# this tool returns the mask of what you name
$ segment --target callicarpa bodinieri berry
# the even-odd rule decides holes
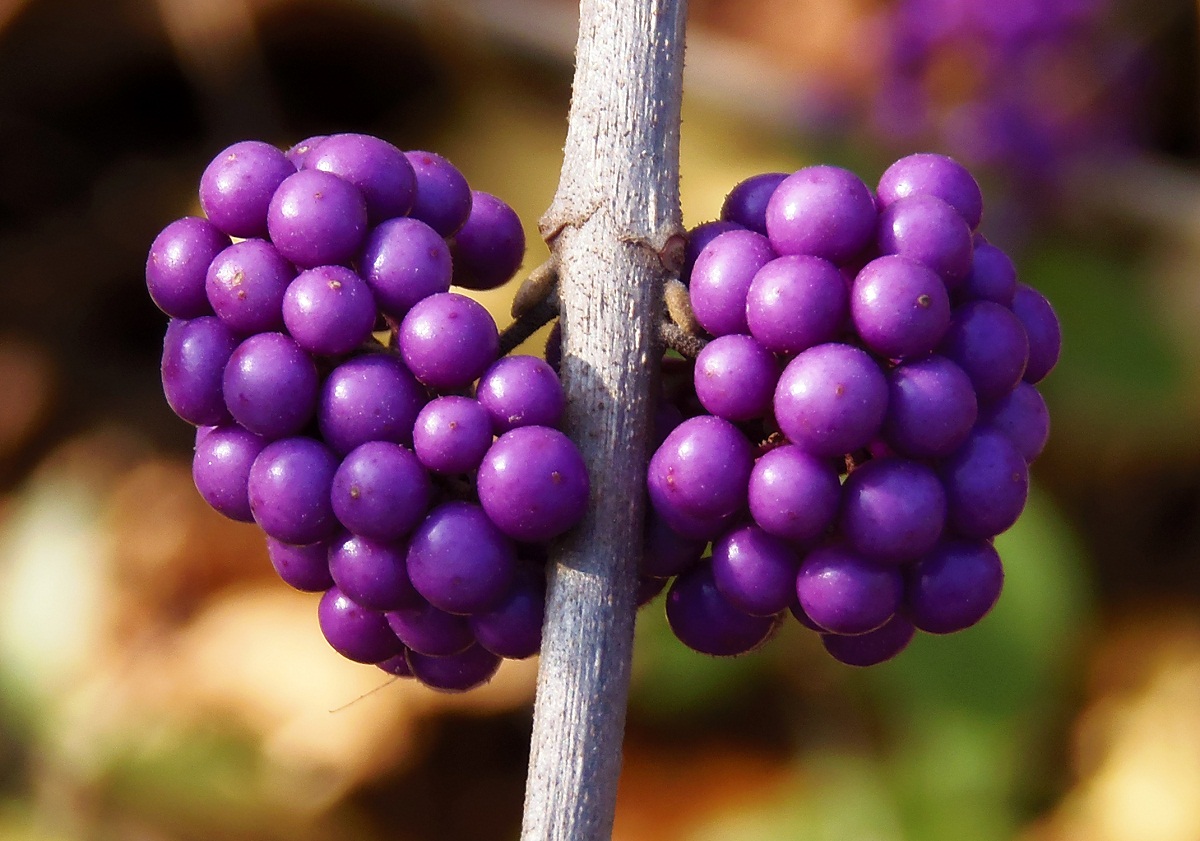
[[[675,411],[650,460],[647,487],[651,508],[642,573],[673,578],[666,613],[679,640],[704,654],[737,655],[758,647],[788,614],[819,635],[826,652],[846,664],[866,667],[898,655],[918,631],[940,634],[965,629],[982,620],[1000,596],[1004,571],[991,540],[1016,522],[1027,499],[1029,466],[1044,449],[1050,416],[1036,386],[1056,364],[1062,344],[1058,320],[1045,297],[1019,280],[1012,259],[977,232],[983,216],[983,195],[966,167],[942,155],[926,153],[904,157],[885,170],[874,191],[847,169],[825,166],[753,176],[732,188],[718,220],[694,228],[684,271],[703,346],[691,367],[670,355],[664,359],[664,407]]]
[[[192,470],[198,492],[216,511],[232,519],[256,523],[266,534],[269,560],[283,582],[300,591],[322,593],[316,621],[332,648],[343,656],[447,692],[464,691],[490,680],[504,658],[523,659],[539,652],[545,592],[545,543],[572,529],[586,512],[590,489],[587,472],[575,446],[559,429],[566,399],[555,368],[535,356],[499,357],[499,332],[489,311],[451,285],[488,290],[511,280],[524,260],[525,232],[515,212],[497,196],[473,191],[450,160],[428,151],[405,152],[384,140],[359,133],[310,137],[285,152],[258,140],[235,144],[216,156],[201,178],[199,198],[206,215],[173,221],[153,240],[145,269],[151,299],[168,317],[161,376],[168,404],[184,420],[198,427]]]

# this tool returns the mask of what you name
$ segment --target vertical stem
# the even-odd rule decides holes
[[[651,418],[651,388],[657,365],[661,291],[668,274],[660,257],[681,230],[678,183],[678,156],[686,0],[582,0],[576,56],[576,71],[563,166],[558,190],[541,226],[558,259],[563,347],[562,374],[568,400],[565,428],[580,448],[591,476],[591,507],[585,520],[557,546],[548,594],[522,836],[523,841],[603,841],[611,836],[628,691]]]

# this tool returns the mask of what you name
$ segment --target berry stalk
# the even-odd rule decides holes
[[[660,349],[661,291],[669,273],[659,257],[672,237],[682,233],[678,186],[678,157],[686,1],[676,0],[586,0],[581,5],[573,96],[560,185],[540,227],[558,259],[563,354],[562,377],[568,400],[564,428],[578,446],[594,482],[589,514],[556,547],[548,592],[522,836],[523,841],[599,841],[611,837],[632,651],[638,562],[642,544],[644,486],[653,411],[650,397]]]

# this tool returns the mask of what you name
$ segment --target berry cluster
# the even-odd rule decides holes
[[[463,691],[491,679],[502,658],[526,658],[539,650],[545,584],[543,544],[571,528],[585,512],[590,484],[581,456],[558,425],[565,400],[556,372],[542,358],[500,355],[498,328],[486,308],[449,288],[489,289],[512,278],[524,258],[524,230],[511,207],[490,194],[471,190],[461,173],[443,157],[423,151],[405,152],[380,139],[356,133],[308,139],[287,152],[258,141],[239,142],[220,153],[203,172],[198,196],[206,218],[188,217],[169,224],[152,243],[145,272],[152,300],[171,318],[164,343],[162,381],[167,401],[179,417],[197,426],[193,475],[200,494],[216,511],[236,520],[256,522],[266,534],[271,562],[285,582],[302,591],[324,592],[317,614],[325,638],[341,655],[446,691]]]
[[[667,600],[667,618],[680,641],[703,653],[736,656],[768,639],[787,613],[820,634],[827,650],[843,663],[870,666],[903,650],[917,629],[940,635],[978,623],[999,597],[1004,571],[991,539],[1015,523],[1026,501],[1029,465],[1041,452],[1050,429],[1046,406],[1035,386],[1055,366],[1060,350],[1059,323],[1045,297],[1019,281],[1010,258],[976,232],[982,216],[981,191],[968,171],[949,157],[919,153],[894,162],[873,192],[853,173],[830,165],[756,176],[738,184],[725,201],[721,219],[694,230],[685,269],[695,330],[710,337],[663,411],[667,431],[649,464],[648,487],[652,508],[642,573],[659,579],[674,577]]]
[[[1047,187],[1063,177],[1066,165],[1086,154],[1120,151],[1136,138],[1137,103],[1142,99],[1144,60],[1132,38],[1113,30],[1113,10],[1108,2],[997,0],[985,4],[963,0],[899,0],[884,7],[874,21],[878,86],[868,107],[876,132],[887,142],[908,144],[925,139],[947,147],[974,166],[984,167],[1036,190],[1009,198],[1028,203],[1033,196],[1044,202]]]

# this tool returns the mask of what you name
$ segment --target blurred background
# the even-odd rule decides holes
[[[311,134],[356,130],[448,155],[474,185],[511,201],[529,226],[528,270],[546,255],[534,226],[555,190],[568,109],[577,8],[567,0],[9,0],[0,3],[0,839],[486,841],[517,838],[536,663],[507,663],[491,686],[461,697],[438,695],[341,659],[320,638],[314,599],[276,581],[257,530],[213,514],[190,485],[192,431],[168,412],[157,373],[166,318],[148,301],[142,272],[152,237],[171,220],[198,211],[195,188],[204,165],[229,142],[256,137],[286,147]],[[892,159],[917,150],[954,154],[974,169],[988,197],[982,229],[1054,303],[1064,324],[1065,356],[1043,388],[1055,425],[1023,520],[998,540],[1009,576],[999,607],[978,627],[950,638],[920,638],[897,661],[862,672],[838,665],[795,626],[756,655],[725,662],[689,653],[669,635],[659,600],[640,614],[625,759],[614,838],[625,841],[873,840],[1198,841],[1200,829],[1200,38],[1195,5],[1172,0],[691,0],[682,165],[685,224],[714,219],[726,192],[746,175],[828,161],[853,168],[872,184]],[[483,296],[504,326],[511,288]]]

